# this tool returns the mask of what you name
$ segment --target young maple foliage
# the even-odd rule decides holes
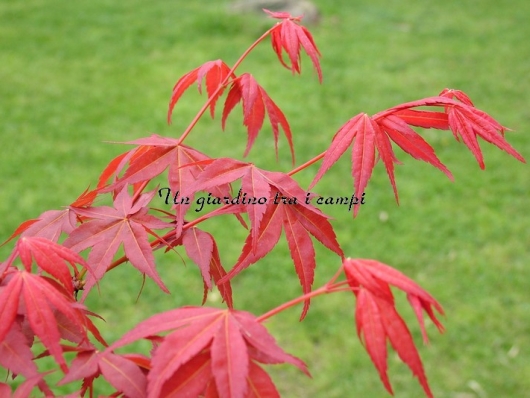
[[[257,136],[263,125],[266,110],[272,127],[276,153],[278,156],[278,142],[279,136],[278,125],[282,126],[290,148],[293,164],[295,159],[292,135],[288,122],[285,116],[278,106],[273,102],[266,92],[256,81],[252,75],[246,73],[232,80],[232,85],[226,99],[222,117],[222,126],[225,130],[226,119],[238,102],[242,101],[243,107],[243,123],[247,128],[248,136],[248,140],[244,155],[247,156]]]
[[[112,396],[145,397],[194,396],[217,397],[278,397],[278,391],[262,365],[289,363],[310,375],[303,361],[283,351],[262,324],[267,318],[303,302],[302,319],[307,315],[310,300],[319,295],[350,291],[356,296],[355,314],[357,333],[388,392],[393,393],[387,373],[387,340],[420,383],[427,397],[432,395],[422,363],[410,331],[396,309],[391,287],[404,291],[416,315],[424,341],[428,342],[423,311],[440,331],[444,330],[435,313],[444,314],[441,305],[417,284],[397,270],[374,260],[345,258],[328,216],[310,203],[312,194],[303,190],[291,176],[322,159],[320,167],[308,189],[312,189],[351,146],[352,172],[355,192],[360,195],[366,187],[377,162],[382,159],[397,201],[394,165],[399,163],[393,149],[393,143],[414,158],[431,164],[452,179],[452,175],[429,144],[413,128],[449,130],[469,148],[481,168],[485,167],[477,136],[503,150],[523,163],[525,159],[503,138],[507,128],[476,107],[464,92],[447,88],[435,96],[398,105],[371,116],[361,112],[339,127],[326,151],[287,173],[266,170],[236,159],[211,157],[182,143],[208,109],[213,119],[219,99],[227,89],[221,120],[221,129],[237,104],[242,102],[243,122],[248,135],[244,156],[248,155],[268,115],[277,157],[280,127],[284,131],[294,164],[295,157],[292,133],[285,115],[250,72],[234,73],[253,48],[268,36],[281,65],[295,73],[301,73],[301,51],[308,55],[321,83],[320,53],[310,32],[288,13],[263,10],[279,22],[258,38],[231,68],[223,60],[209,61],[184,75],[175,83],[169,103],[168,120],[186,90],[196,82],[200,94],[206,86],[207,101],[178,139],[153,135],[125,143],[136,147],[112,159],[101,174],[96,189],[84,191],[67,209],[44,212],[36,219],[23,222],[7,241],[20,237],[8,259],[0,264],[0,366],[27,379],[13,396],[27,396],[36,385],[47,397],[53,395],[35,361],[51,355],[64,375],[59,385],[82,381],[80,389],[67,397],[95,395],[94,381],[104,378],[116,391]],[[85,297],[109,270],[127,261],[154,280],[164,292],[168,292],[155,267],[154,251],[164,248],[167,253],[181,247],[197,265],[204,283],[203,305],[208,292],[216,285],[228,309],[186,306],[149,317],[109,347],[87,315],[94,315],[76,301],[77,291],[85,289]],[[263,258],[278,244],[283,230],[303,295],[258,317],[234,308],[231,279]],[[228,272],[223,268],[217,238],[196,225],[222,215],[234,215],[246,229],[245,216],[251,226],[237,262]],[[341,266],[329,282],[313,291],[316,257],[313,238],[339,257]],[[200,193],[207,193],[226,204],[188,222],[191,201]],[[150,354],[121,354],[115,351],[144,338],[154,344]],[[161,210],[163,217],[154,216],[149,206],[157,192],[160,199],[166,189],[165,203],[172,201],[171,212]],[[167,170],[168,188],[143,192],[151,181]],[[111,194],[113,206],[94,206],[97,196]],[[46,350],[36,357],[32,352],[36,336]],[[10,387],[0,382],[0,396],[12,396]],[[241,189],[234,199],[232,185],[240,179]],[[104,348],[99,351],[89,339],[92,335]],[[126,255],[115,260],[120,245]],[[68,351],[74,358],[69,364],[63,355]],[[78,254],[90,248],[86,261]],[[353,214],[357,216],[360,204],[355,204]],[[346,280],[336,281],[344,273]]]
[[[155,195],[155,191],[141,195],[135,203],[124,187],[116,196],[114,202],[114,207],[103,206],[84,208],[70,208],[79,216],[84,217],[88,220],[72,231],[63,244],[76,252],[80,252],[88,248],[92,248],[88,257],[88,262],[93,270],[86,280],[85,289],[85,295],[97,281],[101,279],[112,262],[119,247],[122,243],[125,253],[132,265],[143,273],[151,277],[160,287],[164,292],[169,292],[156,271],[154,258],[148,237],[148,232],[153,234],[152,229],[167,229],[172,225],[146,213],[149,211],[146,206]]]
[[[221,60],[207,62],[201,66],[186,74],[175,84],[169,105],[168,116],[168,123],[171,123],[171,115],[174,107],[184,92],[196,81],[199,93],[202,93],[202,81],[205,80],[207,92],[210,101],[209,106],[212,119],[215,113],[215,108],[216,102],[223,92],[225,84],[229,78],[236,78],[229,66]]]
[[[299,24],[301,17],[292,17],[289,13],[281,12],[274,12],[264,9],[264,11],[272,17],[281,20],[277,29],[273,29],[271,33],[271,41],[273,49],[277,55],[279,60],[283,66],[295,73],[301,74],[301,60],[300,55],[302,47],[309,56],[318,75],[319,81],[322,82],[322,73],[319,60],[321,55],[316,45],[312,35],[307,28]],[[283,50],[287,53],[291,64],[289,65],[283,60]]]
[[[245,73],[238,77],[233,74],[224,63],[212,70],[212,62],[210,61],[186,75],[176,83],[170,103],[168,115],[170,121],[173,108],[184,92],[196,79],[201,93],[201,80],[206,79],[209,98],[207,104],[210,108],[211,116],[214,117],[215,105],[227,84],[232,84],[225,101],[222,118],[222,128],[225,129],[227,117],[240,101],[243,105],[243,124],[247,127],[248,141],[244,154],[245,158],[250,151],[259,132],[262,128],[266,112],[272,127],[276,152],[278,154],[279,126],[281,126],[288,141],[294,164],[294,152],[292,135],[288,121],[281,110],[257,82],[251,74]],[[222,61],[216,61],[216,65]]]
[[[306,365],[299,359],[284,352],[254,315],[244,311],[226,310],[201,307],[184,307],[155,315],[142,322],[105,350],[103,355],[141,339],[150,339],[158,334],[171,331],[159,341],[152,356],[151,367],[147,377],[147,397],[199,396],[203,394],[210,397],[279,396],[275,386],[259,364],[273,364],[288,363],[297,367],[309,376]]]
[[[175,195],[185,196],[182,193],[186,187],[195,181],[211,158],[200,152],[185,145],[179,144],[179,140],[152,135],[151,137],[143,138],[125,143],[139,146],[117,157],[104,171],[100,176],[99,191],[103,193],[120,190],[128,185],[148,182],[168,169],[168,179],[169,188],[167,198],[171,197],[176,209],[176,230],[177,238],[181,233],[185,222],[184,215],[190,207],[194,197],[190,195],[188,203],[176,202]],[[207,192],[216,197],[230,196],[231,190],[229,184],[215,186]],[[105,182],[114,175],[114,182],[106,187]],[[122,177],[118,177],[119,173],[129,164]],[[173,196],[169,195],[172,191]]]
[[[414,282],[400,272],[386,265],[374,260],[347,258],[343,263],[344,270],[348,282],[357,298],[356,310],[355,314],[359,339],[363,337],[364,345],[379,373],[384,386],[391,394],[393,393],[387,373],[387,338],[403,362],[407,364],[422,386],[427,396],[432,397],[432,393],[428,384],[421,360],[417,351],[411,334],[405,323],[396,310],[390,285],[397,287],[407,293],[407,297],[419,321],[425,342],[428,342],[423,317],[424,309],[441,333],[444,329],[434,314],[433,308],[443,315],[443,309],[437,301]]]
[[[66,375],[58,384],[63,385],[78,380],[83,380],[83,387],[71,397],[84,396],[88,390],[93,390],[92,386],[94,379],[101,376],[111,384],[116,390],[118,395],[124,394],[125,396],[133,398],[144,398],[147,384],[147,379],[144,371],[150,367],[150,363],[149,359],[140,355],[119,355],[109,351],[99,352],[92,348],[79,350]]]
[[[244,155],[247,156],[258,134],[262,127],[266,109],[272,127],[276,151],[278,155],[278,124],[282,127],[290,148],[293,164],[295,159],[292,135],[288,121],[282,111],[272,100],[266,92],[256,81],[251,74],[245,73],[238,77],[233,72],[251,49],[260,42],[260,37],[231,69],[221,60],[207,62],[185,75],[175,84],[169,105],[167,118],[170,123],[173,109],[185,90],[196,81],[201,93],[202,79],[206,81],[208,100],[202,110],[209,108],[213,119],[215,111],[215,105],[228,83],[232,85],[225,101],[222,119],[222,127],[225,128],[226,120],[236,104],[242,101],[243,105],[243,124],[247,127],[248,139]],[[299,24],[301,17],[294,17],[284,12],[274,12],[264,9],[272,18],[281,19],[279,23],[264,34],[262,38],[270,34],[272,46],[283,66],[295,73],[301,73],[301,49],[303,48],[309,56],[318,75],[319,81],[322,82],[322,73],[319,60],[320,53],[310,32],[303,26]],[[193,126],[202,113],[200,111],[198,116],[183,135],[182,140]],[[289,65],[283,60],[283,50],[287,53],[291,64]]]
[[[251,230],[238,261],[227,275],[219,281],[220,285],[262,258],[274,248],[278,242],[283,228],[285,232],[294,265],[304,293],[310,292],[314,279],[314,271],[316,266],[314,246],[309,235],[313,236],[329,249],[342,257],[343,253],[327,216],[314,206],[306,202],[307,195],[294,179],[286,174],[259,169],[255,165],[226,158],[220,158],[209,164],[193,183],[184,191],[184,195],[193,194],[198,191],[210,189],[218,185],[230,184],[239,179],[242,180],[242,191],[252,198],[266,198],[266,202],[260,205],[249,199],[245,206],[251,225]],[[305,317],[309,306],[309,301],[305,301],[301,318]]]
[[[28,220],[22,223],[2,245],[5,244],[19,235],[23,237],[41,237],[57,243],[60,238],[62,233],[69,234],[76,228],[77,222],[77,216],[68,208],[61,210],[50,210],[43,213],[36,219]],[[91,206],[97,195],[97,191],[90,191],[87,189],[69,206],[76,207]]]
[[[521,162],[526,162],[523,158],[504,138],[505,128],[485,112],[475,108],[467,96],[462,91],[445,89],[438,97],[432,97],[399,105],[372,116],[362,113],[352,118],[341,127],[333,138],[330,146],[326,151],[321,166],[309,187],[311,189],[352,144],[352,176],[354,180],[354,189],[356,193],[364,192],[379,157],[383,162],[398,202],[398,196],[394,173],[394,164],[399,163],[392,148],[392,141],[413,158],[427,162],[443,172],[452,180],[452,175],[445,165],[438,159],[433,148],[415,131],[410,127],[411,125],[426,128],[451,129],[456,139],[460,136],[476,158],[481,168],[485,168],[482,154],[476,138],[478,136],[504,150]],[[421,111],[412,108],[425,107],[444,107],[445,112]],[[360,204],[355,204],[354,209],[354,217],[358,212]],[[457,100],[452,99],[453,95]]]
[[[73,265],[75,261],[89,267],[76,253],[62,246],[38,237],[23,237],[17,243],[14,252],[21,260],[25,269],[20,271],[12,265],[16,256],[11,255],[5,265],[7,269],[2,272],[4,276],[0,284],[0,342],[6,343],[10,340],[4,340],[11,331],[14,344],[21,348],[26,342],[28,349],[34,334],[38,337],[64,371],[68,368],[62,355],[63,350],[60,344],[60,339],[66,339],[76,343],[88,342],[87,329],[98,335],[91,322],[87,317],[83,306],[75,302],[72,279],[65,261]],[[34,372],[34,363],[25,355],[15,357],[16,361],[3,363],[8,369],[24,374]],[[32,258],[34,258],[39,268],[57,279],[31,273]],[[21,326],[24,330],[24,336],[17,332]],[[26,335],[32,337],[29,342]],[[17,335],[24,340],[16,339]]]

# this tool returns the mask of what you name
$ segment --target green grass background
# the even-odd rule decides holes
[[[127,141],[155,133],[177,138],[205,99],[189,91],[175,109],[173,125],[165,125],[167,103],[174,83],[181,75],[208,60],[221,58],[230,64],[271,24],[270,20],[226,14],[225,1],[183,1],[71,2],[56,0],[1,1],[0,6],[0,135],[1,139],[0,240],[5,240],[22,221],[71,203],[89,184],[94,185],[105,164],[128,147],[102,141]],[[438,170],[398,153],[405,166],[398,167],[397,180],[401,204],[397,207],[384,169],[379,164],[366,191],[366,203],[355,221],[343,207],[322,208],[333,217],[339,239],[347,256],[375,258],[403,271],[439,299],[448,314],[442,319],[448,331],[440,336],[430,324],[431,345],[423,346],[411,312],[400,294],[397,299],[417,341],[433,391],[437,397],[523,397],[530,389],[530,280],[528,274],[530,233],[528,168],[490,145],[483,144],[487,170],[481,171],[466,148],[454,140],[449,132],[425,131],[425,136],[456,177],[453,184]],[[529,2],[520,0],[510,2],[458,0],[440,2],[361,0],[317,1],[323,20],[311,29],[323,56],[324,84],[320,87],[307,57],[303,62],[303,75],[294,77],[279,65],[268,43],[258,47],[239,72],[250,71],[285,112],[294,132],[298,165],[325,149],[340,124],[360,112],[374,113],[399,103],[438,94],[446,86],[467,92],[477,105],[517,132],[506,137],[528,159],[530,155],[530,85]],[[316,298],[305,321],[298,323],[299,307],[280,314],[266,324],[284,348],[308,362],[313,380],[287,366],[271,367],[276,382],[285,397],[388,396],[355,333],[353,317],[354,300],[349,293]],[[167,297],[149,280],[136,303],[142,277],[128,265],[114,270],[88,300],[89,307],[108,321],[98,324],[110,342],[152,313],[185,304],[200,305],[202,284],[195,265],[172,254],[158,258],[158,269],[173,293]],[[236,307],[260,314],[301,293],[284,241],[269,256],[234,280]],[[241,157],[246,140],[239,109],[230,117],[226,132],[220,132],[219,120],[202,120],[186,143],[212,156]],[[229,218],[204,224],[205,229],[217,234],[224,265],[229,268],[237,258],[246,232]],[[289,171],[290,161],[285,139],[281,141],[279,162],[275,163],[270,130],[266,126],[249,158],[260,167]],[[349,159],[340,160],[316,188],[321,195],[352,195]],[[390,377],[397,397],[418,397],[423,393],[409,371],[392,351],[389,356]],[[338,266],[337,259],[319,246],[316,287],[326,281]],[[304,188],[310,181],[318,165],[296,176]],[[1,259],[5,259],[13,246],[0,247]],[[209,304],[218,305],[215,294]]]

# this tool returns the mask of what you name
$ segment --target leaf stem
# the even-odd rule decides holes
[[[306,168],[315,163],[324,157],[326,153],[326,150],[318,155],[301,165],[292,170],[288,173],[286,173],[290,176],[291,176]]]
[[[336,273],[326,284],[319,288],[296,298],[285,303],[271,310],[257,318],[258,322],[262,322],[275,315],[291,307],[301,303],[307,300],[320,295],[333,293],[345,291],[352,291],[351,286],[343,287],[349,283],[346,281],[341,281],[335,284],[335,281],[338,277],[343,271],[343,266],[341,266]]]
[[[319,288],[296,298],[285,303],[271,310],[257,318],[258,322],[262,322],[275,315],[293,306],[303,302],[311,298],[318,296],[322,294],[330,293],[328,285],[327,284]]]

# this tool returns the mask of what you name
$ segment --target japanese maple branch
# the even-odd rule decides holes
[[[206,111],[210,105],[213,100],[216,99],[218,94],[225,88],[228,83],[230,78],[235,71],[252,50],[261,42],[275,29],[281,25],[277,24],[269,29],[252,44],[240,57],[233,66],[228,73],[226,77],[219,85],[212,95],[210,95],[208,99],[191,122],[186,129],[182,134],[178,140],[177,146],[181,144],[189,134]]]
[[[325,156],[326,152],[322,152],[322,153],[318,155],[287,173],[290,176],[306,168],[315,163],[321,159]],[[190,228],[210,218],[209,212],[200,217],[183,225],[183,230]],[[107,272],[129,260],[125,255],[120,258],[114,261],[107,269]],[[154,247],[162,242],[162,240],[158,238],[150,243],[151,247]],[[170,237],[171,231],[162,237],[163,241],[164,240]],[[202,109],[203,113],[207,108],[210,101],[208,101]],[[222,209],[228,208],[232,204],[226,204],[219,209]],[[83,269],[80,276],[83,276],[87,272]],[[247,53],[250,51],[252,47],[246,52]],[[254,45],[254,47],[258,42],[258,40]],[[238,63],[234,66],[237,67]],[[188,129],[191,131],[191,128]],[[141,187],[144,188],[145,186]]]
[[[281,25],[278,23],[269,29],[264,33],[250,46],[247,49],[238,59],[228,73],[226,78],[222,81],[214,92],[210,95],[208,99],[195,116],[178,140],[176,145],[178,146],[182,143],[204,114],[212,102],[217,96],[227,85],[232,75],[252,50],[266,38],[269,34]],[[127,256],[122,256],[107,267],[107,271],[108,271],[129,260]],[[199,218],[190,223],[186,224],[183,229],[189,228],[207,219],[208,215],[206,215]],[[135,193],[134,200],[138,197],[147,184],[147,181]],[[161,243],[161,239],[158,238],[150,243],[151,247]],[[162,239],[169,237],[170,232],[164,237]],[[82,272],[80,276],[83,277],[86,272]],[[310,164],[303,166],[306,167]],[[313,160],[317,161],[318,159]]]

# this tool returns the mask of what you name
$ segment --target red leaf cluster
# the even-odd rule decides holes
[[[310,190],[351,145],[352,176],[354,180],[354,189],[357,196],[361,196],[367,185],[377,161],[381,159],[387,171],[397,202],[398,196],[394,173],[394,164],[400,163],[393,152],[392,141],[414,158],[429,163],[443,172],[451,179],[453,178],[449,170],[437,157],[434,150],[411,126],[442,129],[451,129],[456,139],[460,136],[476,158],[481,168],[484,168],[483,158],[476,137],[478,136],[504,150],[523,163],[523,157],[508,144],[504,137],[505,128],[483,111],[476,109],[466,95],[459,91],[446,89],[438,96],[402,104],[379,113],[371,117],[364,113],[359,114],[345,123],[333,137],[331,145],[326,151],[321,166],[309,187]],[[443,107],[445,112],[417,110],[413,108],[424,107]],[[355,204],[353,215],[357,215],[360,204]],[[452,95],[460,101],[451,99]]]
[[[294,73],[301,74],[301,59],[300,55],[302,47],[310,58],[321,82],[322,82],[322,73],[319,61],[320,53],[311,34],[308,29],[298,23],[302,17],[293,17],[289,14],[284,12],[274,12],[267,10],[263,10],[273,18],[282,20],[272,32],[271,37],[272,46],[282,65]],[[283,60],[283,50],[287,53],[290,61],[290,66]]]
[[[273,364],[290,363],[309,375],[306,365],[299,359],[284,352],[277,344],[274,339],[252,314],[243,311],[223,310],[201,307],[184,307],[156,315],[142,322],[106,350],[102,355],[107,356],[116,349],[140,339],[156,340],[156,347],[153,353],[147,380],[146,395],[126,395],[154,397],[185,396],[226,397],[263,396],[280,397],[272,381],[259,364]],[[167,331],[171,332],[162,338],[153,337]],[[75,378],[85,377],[84,374],[77,372]]]
[[[259,169],[252,164],[224,158],[213,161],[184,192],[186,196],[202,190],[210,190],[213,186],[228,184],[240,179],[242,183],[241,190],[249,197],[241,200],[250,220],[251,229],[239,258],[232,270],[218,282],[223,283],[262,258],[274,248],[278,242],[283,228],[298,277],[304,293],[309,293],[314,280],[315,260],[315,252],[311,238],[311,235],[332,251],[342,257],[343,253],[327,216],[306,201],[307,196],[295,180],[286,174]],[[308,309],[309,301],[306,301],[302,314],[303,319]]]
[[[144,398],[145,394],[147,382],[145,373],[149,366],[149,359],[138,355],[119,355],[109,351],[99,352],[93,349],[88,349],[84,350],[79,350],[68,371],[65,376],[59,383],[60,386],[78,380],[83,380],[83,387],[73,396],[84,396],[87,390],[91,390],[91,397],[93,392],[92,386],[93,380],[102,375],[118,392],[132,398]]]
[[[271,17],[281,20],[261,37],[230,67],[221,60],[207,62],[180,78],[172,90],[167,121],[186,90],[196,82],[200,94],[205,89],[208,99],[178,140],[155,135],[126,142],[136,147],[116,157],[105,167],[94,190],[87,189],[66,209],[43,212],[39,217],[22,223],[7,241],[19,237],[12,252],[0,266],[0,364],[15,376],[20,374],[26,379],[13,395],[9,386],[0,382],[0,396],[27,397],[36,386],[45,396],[53,396],[35,361],[50,355],[64,374],[60,384],[82,381],[81,388],[70,397],[94,395],[94,381],[100,377],[108,381],[116,391],[112,396],[143,397],[195,396],[214,397],[278,397],[278,391],[262,365],[290,363],[309,375],[306,364],[282,350],[260,322],[303,301],[301,320],[306,316],[311,298],[324,294],[351,291],[357,298],[355,312],[357,332],[389,393],[393,393],[387,372],[387,341],[416,376],[427,396],[432,397],[425,372],[409,329],[397,311],[391,287],[404,291],[420,325],[423,341],[427,342],[424,311],[440,331],[444,330],[434,311],[443,314],[442,307],[434,298],[401,272],[374,260],[345,258],[328,217],[310,203],[313,194],[302,189],[292,175],[323,159],[309,189],[316,185],[350,146],[355,195],[361,198],[379,159],[383,163],[398,201],[394,164],[400,164],[394,152],[394,144],[414,158],[429,163],[451,178],[451,173],[438,158],[434,150],[414,128],[449,130],[469,148],[481,168],[485,167],[478,136],[524,163],[523,157],[504,139],[506,128],[482,110],[476,108],[465,92],[445,89],[439,95],[399,105],[370,116],[362,112],[344,123],[333,137],[328,150],[289,172],[269,171],[232,158],[212,158],[182,143],[208,109],[213,119],[218,98],[228,89],[220,123],[224,130],[228,116],[241,101],[247,140],[244,156],[249,154],[268,115],[277,156],[280,127],[285,134],[294,164],[293,136],[285,114],[250,73],[234,74],[249,52],[269,34],[278,61],[293,73],[301,73],[301,53],[304,49],[322,82],[319,51],[310,32],[300,24],[301,17],[265,10]],[[169,291],[156,270],[154,250],[177,251],[181,247],[199,269],[203,282],[203,305],[209,291],[216,286],[228,308],[183,307],[149,317],[109,347],[89,317],[95,315],[76,301],[78,291],[84,290],[86,296],[108,271],[126,262],[155,281],[164,292]],[[269,254],[278,244],[283,231],[303,295],[275,308],[260,317],[234,309],[231,278]],[[216,216],[232,214],[249,230],[237,261],[228,272],[222,266],[220,248],[213,234],[196,226]],[[341,266],[329,282],[313,291],[316,261],[315,239],[341,259]],[[199,193],[207,193],[223,205],[190,220],[191,203]],[[119,349],[144,338],[154,345],[149,355],[117,353]],[[170,211],[150,208],[151,201],[162,198],[164,189],[172,200]],[[144,192],[166,170],[168,187]],[[108,193],[112,198],[111,206],[97,205],[96,199]],[[38,339],[45,350],[35,357],[33,349]],[[235,197],[231,186],[240,180],[241,188]],[[104,348],[100,350],[91,342],[89,334]],[[68,364],[64,354],[68,352],[74,359]],[[346,281],[335,282],[344,271]],[[79,254],[89,249],[86,260]],[[120,247],[125,255],[117,259]],[[353,215],[360,209],[356,203]]]
[[[73,279],[68,265],[72,266],[75,276],[79,273],[75,265],[77,263],[90,270],[88,264],[76,253],[65,247],[40,237],[23,237],[18,240],[15,248],[8,260],[1,265],[0,274],[4,276],[0,281],[0,363],[15,374],[19,373],[27,377],[33,377],[38,373],[30,349],[34,336],[37,336],[63,370],[67,369],[63,355],[63,348],[60,342],[63,338],[77,344],[89,344],[87,330],[89,330],[104,344],[103,340],[88,317],[84,307],[75,302]],[[39,270],[47,273],[54,278],[31,272],[34,260]],[[22,263],[25,270],[18,270],[13,263],[18,257]]]
[[[417,378],[428,397],[433,396],[428,384],[422,363],[409,330],[405,323],[396,310],[393,295],[389,286],[394,286],[405,292],[410,303],[414,310],[420,324],[425,342],[427,338],[423,317],[423,309],[442,333],[443,327],[434,314],[433,308],[443,315],[443,309],[437,301],[414,282],[400,272],[386,265],[374,260],[348,258],[343,262],[344,270],[348,283],[357,297],[356,312],[357,333],[364,343],[365,347],[380,375],[381,380],[389,392],[393,393],[387,374],[387,338],[398,354],[402,361],[406,363]]]
[[[147,214],[148,208],[146,207],[153,197],[155,193],[142,194],[135,203],[124,187],[117,195],[114,201],[114,207],[103,206],[84,208],[71,208],[76,214],[88,220],[71,232],[64,245],[79,253],[88,248],[92,248],[88,257],[88,262],[94,271],[86,280],[85,293],[89,291],[97,281],[101,279],[111,264],[119,247],[123,244],[126,256],[134,267],[143,273],[151,277],[160,287],[164,292],[169,292],[160,278],[155,268],[154,258],[148,237],[153,229],[163,229],[171,227],[171,224],[162,221],[151,215]]]
[[[168,123],[171,123],[171,115],[174,107],[184,92],[196,81],[199,93],[202,93],[202,81],[205,80],[207,94],[208,94],[211,117],[214,117],[216,102],[223,92],[223,87],[229,78],[236,78],[230,68],[221,60],[207,62],[201,66],[184,75],[174,86],[169,106],[168,115]]]
[[[290,147],[292,159],[294,164],[294,151],[291,131],[286,118],[281,110],[272,100],[265,91],[256,81],[252,75],[246,73],[233,80],[232,85],[226,99],[222,120],[222,127],[225,128],[226,119],[237,103],[242,100],[243,108],[243,124],[247,127],[248,135],[248,140],[244,156],[247,156],[257,136],[263,125],[266,110],[272,127],[276,152],[278,154],[278,143],[279,135],[278,124],[282,127]]]
[[[288,141],[294,163],[294,151],[291,131],[287,119],[281,110],[257,82],[251,74],[245,73],[237,77],[228,68],[222,61],[209,62],[189,73],[180,79],[175,86],[169,107],[168,120],[170,120],[173,109],[183,93],[194,81],[198,82],[199,91],[201,91],[201,80],[205,78],[209,98],[208,103],[210,108],[211,116],[214,117],[215,104],[229,82],[231,86],[225,101],[222,118],[222,128],[225,129],[227,117],[241,100],[243,107],[243,124],[247,127],[248,139],[244,155],[248,155],[260,130],[263,126],[265,115],[267,113],[272,128],[276,151],[278,152],[279,126],[281,126]],[[175,141],[176,146],[181,141]]]

